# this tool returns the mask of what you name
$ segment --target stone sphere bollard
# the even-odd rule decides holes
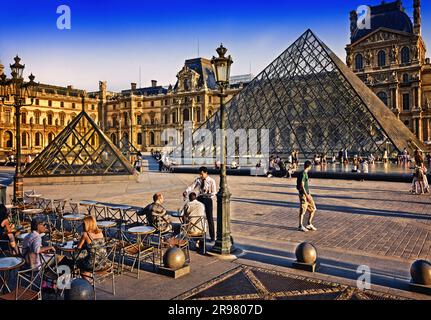
[[[317,253],[316,249],[312,244],[305,242],[302,243],[297,246],[295,253],[298,262],[301,263],[309,264],[313,264],[316,262],[317,258]]]
[[[172,247],[167,250],[163,258],[164,266],[170,269],[176,270],[181,268],[184,266],[186,257],[185,256],[184,251],[177,247]]]
[[[427,261],[423,260],[417,260],[411,265],[410,272],[412,279],[412,283],[427,286],[431,286],[431,263]]]
[[[93,287],[88,281],[84,279],[78,278],[79,279],[75,279],[71,282],[70,289],[67,294],[66,292],[65,294],[65,300],[94,300],[94,291]]]

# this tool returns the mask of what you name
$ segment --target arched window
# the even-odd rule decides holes
[[[64,126],[65,124],[65,115],[66,114],[62,113],[60,115],[60,126]]]
[[[150,132],[150,145],[155,145],[155,137],[154,132]]]
[[[363,58],[362,54],[357,54],[355,57],[355,69],[358,70],[362,70],[363,68]]]
[[[137,143],[138,145],[142,145],[142,133],[138,133],[137,136]]]
[[[190,121],[189,109],[184,109],[183,112],[183,119],[184,123],[186,121]]]
[[[8,131],[7,130],[4,134],[3,139],[5,148],[12,148],[13,146],[13,136],[12,132]]]
[[[402,80],[403,78],[403,83],[408,83],[409,81],[409,76],[407,73],[403,74]]]
[[[388,105],[388,98],[386,92],[382,91],[377,94],[377,95],[385,105]]]
[[[137,125],[142,125],[142,115],[137,115],[136,120],[137,118]]]
[[[54,133],[49,133],[48,136],[48,143],[51,143],[53,141],[55,137]]]
[[[43,138],[41,133],[39,132],[38,131],[35,135],[35,146],[39,147],[42,146]]]
[[[164,116],[164,123],[167,124],[169,123],[169,115],[166,113]]]
[[[386,55],[385,51],[382,50],[378,52],[378,66],[381,67],[386,66]]]
[[[175,112],[174,111],[171,115],[172,119],[171,118],[172,121],[170,122],[175,123],[177,122],[177,113]]]
[[[48,114],[47,119],[48,125],[52,125],[53,123],[53,115],[52,114]]]
[[[407,47],[403,47],[401,51],[401,62],[402,64],[406,64],[410,62],[410,49]]]

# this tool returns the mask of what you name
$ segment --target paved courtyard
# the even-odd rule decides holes
[[[401,183],[328,180],[314,179],[310,181],[311,191],[315,198],[318,210],[314,224],[318,228],[317,232],[302,233],[297,231],[298,198],[294,179],[230,176],[228,180],[231,193],[232,232],[236,243],[243,249],[244,253],[236,262],[244,265],[282,267],[294,260],[294,250],[297,244],[303,241],[309,241],[317,247],[321,266],[319,270],[320,274],[356,279],[356,268],[362,264],[371,267],[373,284],[405,289],[409,280],[409,265],[416,259],[431,259],[431,196],[417,196],[407,193],[411,185]],[[149,172],[141,175],[139,182],[114,182],[101,185],[95,184],[34,186],[37,191],[48,197],[60,197],[76,199],[87,199],[143,206],[150,202],[153,193],[164,192],[167,210],[176,210],[182,206],[182,192],[194,179],[194,175],[184,174],[169,174]]]

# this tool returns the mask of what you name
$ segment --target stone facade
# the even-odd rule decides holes
[[[22,154],[37,154],[52,141],[79,112],[84,108],[114,143],[118,145],[121,138],[127,137],[139,151],[147,151],[154,149],[159,149],[165,145],[160,134],[167,128],[178,129],[179,134],[178,141],[182,140],[182,131],[187,123],[196,128],[204,123],[208,117],[217,112],[220,103],[210,60],[202,58],[186,60],[182,69],[178,73],[176,86],[163,87],[157,85],[157,81],[152,81],[151,87],[143,88],[137,88],[135,83],[131,83],[131,89],[118,92],[107,91],[107,82],[99,82],[99,91],[87,93],[85,90],[41,84],[39,88],[37,98],[31,107],[22,107],[21,136]],[[13,107],[2,105],[0,100],[0,162],[4,156],[15,153],[15,120]],[[227,90],[228,100],[243,87],[243,83],[237,83]],[[0,75],[4,67],[0,65]]]
[[[33,106],[21,107],[21,138],[22,154],[36,154],[42,151],[67,125],[83,108],[87,111],[94,120],[97,120],[97,109],[98,101],[89,97],[85,91],[74,89],[71,86],[67,87],[62,87],[40,84],[38,91],[37,97],[33,102]],[[4,158],[6,156],[15,153],[15,111],[14,107],[0,104],[0,156]],[[12,98],[4,104],[9,104],[13,102]],[[30,99],[27,99],[26,104],[30,104]]]
[[[431,140],[431,68],[430,59],[426,57],[426,47],[421,34],[421,5],[420,0],[413,0],[414,13],[414,22],[410,19],[403,9],[401,0],[371,7],[371,29],[365,30],[358,29],[356,12],[352,11],[350,15],[351,25],[351,43],[346,47],[347,57],[347,64],[419,139],[426,142]]]

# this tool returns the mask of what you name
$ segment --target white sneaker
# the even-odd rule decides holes
[[[317,227],[316,229],[312,224],[310,224],[305,227],[305,228],[311,231],[317,231]]]
[[[298,231],[306,232],[310,231],[302,225],[298,227]]]

